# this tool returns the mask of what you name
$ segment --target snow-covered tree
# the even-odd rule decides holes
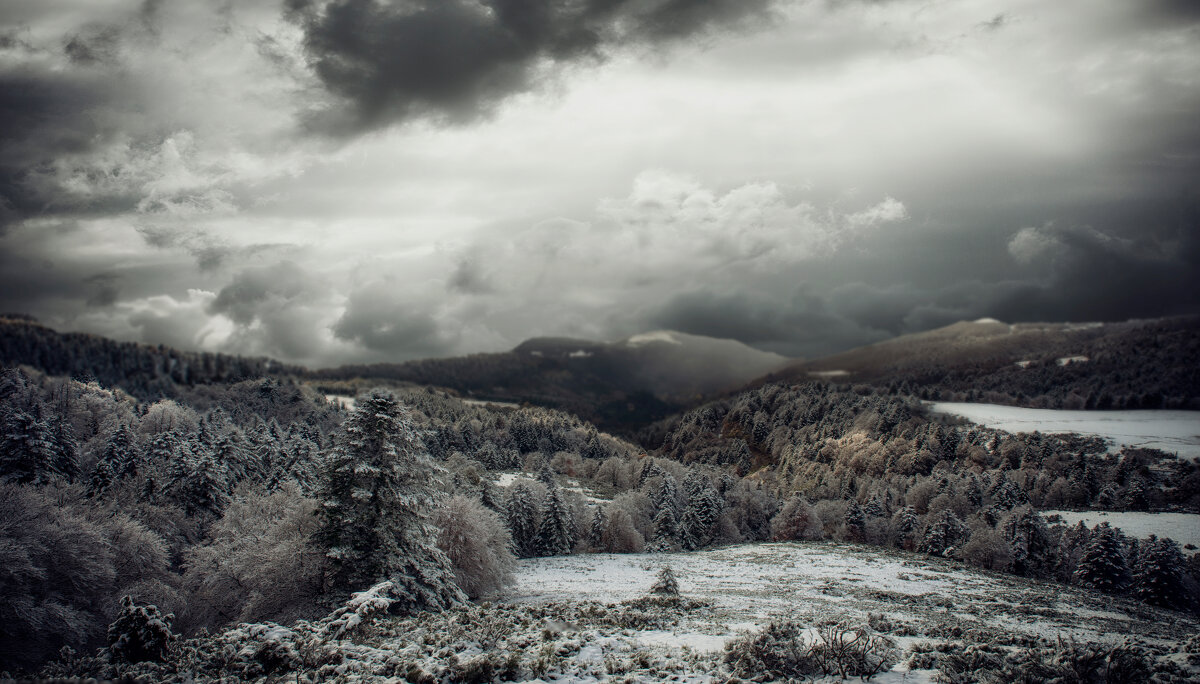
[[[589,531],[589,546],[593,551],[597,551],[602,548],[605,529],[607,525],[608,519],[603,506],[598,505],[594,507],[594,512]]]
[[[515,559],[510,549],[512,539],[499,516],[474,498],[456,495],[439,507],[433,521],[439,530],[438,545],[449,557],[458,587],[472,599],[488,595],[511,583]]]
[[[846,509],[843,528],[843,538],[848,541],[862,543],[865,539],[865,523],[866,521],[864,511],[857,501],[851,500]]]
[[[679,587],[674,573],[672,569],[669,565],[665,565],[660,569],[655,582],[650,589],[651,594],[663,596],[679,596]]]
[[[812,507],[803,496],[796,494],[789,498],[770,522],[771,538],[777,541],[804,540],[818,539],[821,535],[821,525]]]
[[[927,526],[919,551],[933,555],[950,555],[957,546],[968,539],[970,532],[968,526],[951,511],[947,510]]]
[[[693,550],[701,548],[711,543],[715,526],[721,514],[722,500],[707,478],[700,474],[693,472],[684,480],[688,498],[679,526],[680,540],[685,550]]]
[[[537,556],[537,541],[541,512],[531,487],[523,481],[518,481],[509,488],[505,506],[505,520],[511,536],[514,553],[522,559]]]
[[[389,391],[376,389],[362,396],[343,424],[325,461],[320,498],[321,525],[315,539],[331,560],[327,588],[342,595],[371,586],[382,579],[394,582],[393,609],[407,612],[424,609],[442,610],[463,600],[464,596],[455,584],[449,558],[436,544],[437,531],[429,522],[435,499],[432,477],[437,469],[427,454],[409,411]]]
[[[1074,578],[1078,583],[1109,594],[1119,593],[1128,585],[1129,574],[1117,532],[1106,523],[1102,523],[1092,530],[1090,539],[1083,549],[1083,553],[1074,572]]]
[[[1051,556],[1050,541],[1044,520],[1038,513],[1027,506],[1016,508],[1001,524],[999,529],[1011,547],[1011,572],[1024,576],[1039,577],[1047,574]]]
[[[1186,604],[1187,594],[1184,582],[1186,563],[1178,544],[1169,538],[1157,539],[1152,537],[1142,545],[1134,568],[1132,589],[1135,597],[1149,604],[1169,608],[1179,608]]]
[[[906,550],[915,550],[917,543],[917,535],[919,520],[914,508],[909,505],[895,512],[892,519],[892,539],[897,546]]]
[[[108,629],[108,651],[113,660],[133,663],[147,661],[160,661],[164,659],[172,645],[179,637],[172,632],[170,623],[174,616],[170,614],[163,615],[155,605],[137,605],[129,595],[121,598],[121,612]]]
[[[574,524],[571,510],[564,500],[561,489],[556,485],[551,485],[548,489],[546,500],[537,534],[537,556],[553,556],[569,554],[574,546]]]
[[[675,514],[673,506],[666,505],[659,509],[653,521],[654,531],[654,537],[647,550],[655,552],[666,552],[678,549],[679,526]]]

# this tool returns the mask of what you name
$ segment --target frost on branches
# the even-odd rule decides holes
[[[425,609],[440,610],[466,600],[456,585],[449,558],[436,546],[437,530],[429,523],[434,501],[433,476],[436,471],[408,411],[389,391],[376,389],[359,399],[356,410],[346,419],[325,462],[320,495],[322,524],[315,538],[330,559],[330,571],[326,579],[326,589],[339,597],[389,579],[393,612],[412,612]]]

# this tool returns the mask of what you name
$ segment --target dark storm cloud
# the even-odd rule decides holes
[[[90,292],[86,300],[87,307],[104,307],[111,306],[117,302],[119,294],[117,285],[119,279],[114,273],[100,273],[85,279],[84,284]]]
[[[360,344],[371,351],[387,353],[390,358],[407,358],[437,354],[451,345],[452,340],[442,333],[437,322],[430,313],[417,309],[398,283],[381,281],[357,290],[351,294],[344,313],[333,327],[333,332],[339,339]]]
[[[335,0],[323,3],[312,0],[288,0],[289,15],[303,26],[306,46],[314,70],[327,89],[342,101],[320,121],[345,134],[375,128],[413,116],[427,115],[452,120],[469,120],[490,110],[507,96],[532,89],[544,74],[544,66],[584,59],[601,59],[607,49],[628,45],[651,44],[688,37],[717,27],[763,17],[774,0],[660,0],[650,3],[627,0],[505,0],[417,2],[413,0]]]
[[[0,203],[4,208],[0,215],[7,214],[9,222],[0,222],[0,232],[13,221],[39,213],[88,209],[88,205],[73,204],[58,192],[58,183],[52,172],[53,164],[67,158],[84,156],[96,150],[116,133],[105,114],[97,111],[118,88],[92,78],[89,74],[55,72],[34,68],[18,69],[0,73]],[[133,202],[127,198],[117,204],[129,205]]]
[[[270,266],[246,268],[234,277],[231,283],[223,288],[210,306],[210,312],[224,315],[240,325],[250,325],[263,316],[263,312],[280,305],[323,292],[322,283],[293,261],[282,261]]]
[[[649,327],[667,328],[687,333],[722,338],[737,339],[755,347],[793,357],[817,357],[843,349],[880,340],[889,336],[883,332],[868,328],[832,310],[827,300],[803,286],[789,296],[777,297],[767,293],[720,293],[701,291],[683,294],[672,299],[649,319]]]

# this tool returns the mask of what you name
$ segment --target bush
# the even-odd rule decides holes
[[[159,662],[163,660],[169,651],[172,643],[178,638],[171,630],[170,621],[175,617],[171,614],[162,615],[155,605],[138,606],[128,595],[121,599],[122,612],[108,629],[108,649],[111,659],[120,662],[136,663],[148,661]]]
[[[476,599],[493,593],[512,583],[515,559],[511,549],[511,538],[507,528],[495,512],[483,506],[478,500],[459,495],[452,497],[435,513],[433,522],[439,528],[438,545],[450,559],[456,584],[469,598]]]
[[[735,676],[748,678],[762,676],[772,679],[799,678],[822,673],[821,669],[810,655],[808,647],[803,643],[803,629],[798,623],[787,621],[770,623],[755,633],[730,641],[725,648],[724,661]]]

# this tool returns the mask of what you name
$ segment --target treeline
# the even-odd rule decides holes
[[[186,352],[160,345],[155,346],[129,342],[117,342],[103,337],[81,333],[59,333],[27,317],[7,315],[0,317],[0,367],[28,366],[52,376],[64,376],[84,380],[95,380],[105,387],[121,389],[142,400],[178,396],[184,388],[215,383],[229,383],[269,376],[301,375],[304,369],[263,358],[253,358],[203,352]]]

